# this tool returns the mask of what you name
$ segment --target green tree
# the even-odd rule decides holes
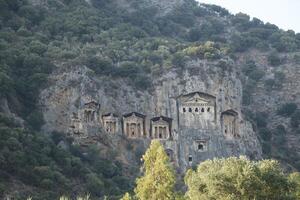
[[[220,159],[208,160],[200,164],[196,170],[189,170],[186,175],[185,179],[188,189],[186,196],[191,200],[206,200],[210,199],[227,200],[265,199],[273,200],[288,199],[296,199],[292,197],[290,192],[294,190],[294,185],[290,183],[280,167],[278,162],[273,160],[265,160],[257,162],[255,161],[251,161],[244,157],[237,158],[233,157],[225,159]]]
[[[144,172],[143,176],[137,179],[137,185],[135,189],[135,193],[138,200],[165,200],[174,199],[174,190],[173,192],[175,181],[175,175],[173,170],[171,167],[168,157],[159,141],[153,140],[149,148],[143,157],[144,164],[142,168]]]
[[[96,174],[92,173],[91,173],[86,176],[87,181],[87,185],[88,191],[95,195],[101,196],[103,194],[104,184],[102,181],[103,180],[100,180]]]
[[[300,199],[300,173],[298,172],[293,172],[295,173],[291,173],[289,176],[289,180],[294,184],[295,184],[296,189],[294,193],[294,194],[296,198],[296,199]]]
[[[130,197],[129,193],[127,193],[119,200],[132,200],[131,195]]]

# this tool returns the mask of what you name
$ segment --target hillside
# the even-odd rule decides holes
[[[298,145],[300,141],[300,34],[292,31],[284,31],[273,25],[241,13],[233,15],[219,6],[199,4],[192,0],[152,1],[120,0],[0,0],[0,144],[0,197],[13,196],[20,200],[30,195],[37,199],[53,199],[64,193],[75,195],[88,191],[95,197],[109,196],[115,199],[133,187],[133,178],[137,176],[141,156],[149,142],[148,140],[133,141],[123,135],[109,135],[100,123],[81,127],[84,137],[77,137],[72,130],[76,128],[76,124],[70,125],[84,110],[84,105],[96,100],[99,105],[99,115],[115,112],[118,116],[135,111],[152,117],[164,115],[173,119],[173,128],[179,130],[180,122],[176,122],[176,102],[171,100],[183,95],[183,99],[194,92],[209,94],[215,96],[217,123],[223,111],[233,109],[238,113],[240,136],[224,142],[216,137],[211,136],[212,146],[215,150],[200,159],[222,156],[245,154],[254,159],[267,158],[279,159],[288,171],[300,170],[300,150]],[[204,132],[199,140],[205,141],[208,133]],[[211,133],[220,135],[218,125]],[[188,165],[184,161],[178,161],[179,167]],[[165,142],[172,149],[173,142]],[[187,153],[178,149],[179,154]],[[177,140],[181,142],[180,133]]]

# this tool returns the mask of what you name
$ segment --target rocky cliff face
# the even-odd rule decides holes
[[[112,79],[94,75],[91,70],[83,66],[73,66],[66,69],[60,68],[51,76],[52,84],[41,93],[40,104],[43,110],[45,122],[43,129],[47,132],[58,131],[68,133],[75,137],[79,142],[85,138],[102,135],[110,135],[111,142],[124,140],[124,129],[120,128],[113,134],[103,129],[102,115],[109,113],[117,114],[120,123],[119,128],[123,126],[121,118],[125,113],[136,112],[145,115],[145,135],[128,141],[144,141],[146,147],[149,141],[156,136],[150,135],[151,126],[150,119],[159,116],[164,116],[172,119],[170,137],[161,140],[165,145],[167,150],[177,166],[183,170],[208,158],[246,155],[252,158],[261,158],[261,147],[250,123],[244,119],[241,108],[242,85],[235,72],[222,72],[220,68],[216,67],[216,63],[202,60],[188,62],[186,70],[179,70],[175,68],[158,76],[152,77],[152,88],[147,90],[139,90],[131,86],[123,79]],[[94,108],[93,121],[86,120],[84,112],[87,104],[94,101],[96,108],[99,104],[99,109]],[[212,97],[211,110],[206,108],[206,96]],[[213,118],[205,117],[207,112]],[[186,105],[185,115],[182,109]],[[189,104],[187,100],[196,102]],[[198,99],[203,102],[197,104]],[[74,127],[74,118],[77,123]],[[180,97],[185,97],[184,102]],[[190,121],[185,125],[184,121]],[[79,130],[74,132],[74,128]]]
[[[266,73],[265,78],[255,83],[254,92],[249,105],[244,106],[254,113],[264,113],[267,122],[266,127],[273,135],[270,140],[272,141],[273,149],[277,154],[288,153],[288,163],[295,163],[299,154],[299,128],[291,128],[291,120],[289,117],[278,115],[277,110],[283,105],[287,103],[294,103],[299,106],[300,102],[300,92],[299,88],[300,84],[300,71],[299,63],[295,60],[295,56],[298,53],[281,53],[279,56],[283,63],[279,66],[273,66],[268,63],[268,55],[254,50],[238,56],[237,66],[244,67],[247,60],[255,60],[259,69]],[[280,126],[284,129],[286,134],[283,134],[283,138],[280,139],[281,145],[275,144],[276,128]],[[277,80],[279,86],[268,87],[264,80]],[[281,73],[282,77],[279,81],[277,76],[276,78],[276,73]],[[286,159],[286,156],[282,156],[281,159]],[[277,157],[279,155],[271,155]]]

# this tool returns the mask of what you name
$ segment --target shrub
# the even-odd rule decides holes
[[[274,133],[277,135],[285,135],[286,134],[286,130],[284,126],[282,125],[278,125],[275,130]]]
[[[246,75],[248,76],[251,72],[257,69],[257,67],[255,61],[251,60],[247,60],[245,64],[242,68],[242,70],[245,74]]]
[[[270,90],[269,91],[273,89],[274,89],[275,85],[276,85],[276,81],[273,79],[267,79],[265,82],[265,86],[266,90]]]
[[[275,72],[274,77],[277,84],[277,85],[281,85],[285,78],[285,74],[282,72]]]
[[[281,147],[285,145],[286,141],[286,137],[283,135],[278,135],[277,133],[277,135],[273,137],[273,142],[277,147]]]
[[[288,52],[295,51],[297,48],[297,43],[295,39],[295,37],[291,36],[284,34],[286,35],[282,35],[273,45],[278,51],[283,52]]]
[[[40,130],[41,126],[44,124],[44,120],[43,115],[41,111],[36,110],[32,112],[28,115],[27,119],[27,123],[28,122],[30,126],[36,130]]]
[[[29,45],[29,47],[30,51],[39,55],[43,55],[42,54],[47,51],[47,46],[42,43],[38,41],[32,41]]]
[[[252,47],[256,45],[255,44],[259,42],[260,41],[255,40],[255,38],[246,33],[241,33],[243,34],[235,34],[231,36],[231,44],[230,42],[231,47],[234,52],[243,52]]]
[[[265,73],[263,70],[259,70],[257,69],[249,73],[249,77],[254,80],[257,81],[258,81],[264,77]]]
[[[169,14],[168,18],[177,23],[182,25],[186,27],[191,27],[195,22],[195,17],[194,17],[192,8],[188,3],[184,3],[184,4],[174,9],[173,10],[171,14]]]
[[[151,80],[148,76],[142,75],[140,75],[134,79],[134,83],[137,88],[144,90],[148,88],[150,88],[151,84]]]
[[[104,186],[104,185],[103,181],[98,178],[97,174],[90,173],[92,174],[87,174],[86,176],[87,184],[87,188],[89,192],[92,192],[90,193],[94,195],[101,196],[103,194]]]
[[[267,125],[268,114],[264,112],[258,112],[257,114],[256,112],[256,117],[255,119],[256,123],[259,128],[266,127]]]
[[[260,130],[259,128],[259,133],[261,137],[264,141],[270,141],[272,138],[272,134],[270,130],[266,128],[261,128]]]
[[[16,122],[15,122],[14,118],[9,117],[4,114],[0,113],[0,126],[1,126],[5,125],[3,126],[13,127],[17,126]]]
[[[217,13],[221,16],[228,16],[230,14],[228,10],[220,6],[211,4],[204,4],[205,7]]]
[[[243,29],[247,29],[249,27],[250,23],[249,24],[250,20],[250,16],[246,14],[242,13],[237,13],[232,19],[232,23],[239,27],[239,28]]]
[[[183,53],[178,52],[176,53],[175,53],[172,59],[172,64],[177,67],[182,68],[184,68],[186,60],[186,59]]]
[[[224,59],[222,59],[218,62],[217,66],[219,67],[224,71],[228,71],[232,70],[233,67],[228,60]]]
[[[223,32],[224,28],[225,27],[223,23],[217,20],[211,19],[204,23],[199,27],[193,28],[189,30],[188,36],[189,40],[193,42],[195,41],[202,40],[208,40],[213,38],[213,35],[219,34],[219,33]]]
[[[65,138],[65,133],[54,131],[51,133],[51,136],[53,140],[56,145],[61,141],[63,141]]]
[[[278,108],[277,113],[278,115],[287,116],[291,116],[297,109],[297,104],[293,103],[287,103],[282,105],[281,105],[279,109]]]
[[[120,67],[116,68],[115,69],[112,73],[112,75],[118,76],[121,77],[125,77],[133,79],[138,76],[139,73],[141,73],[141,69],[135,64],[137,63],[131,62],[123,62]]]
[[[221,54],[221,52],[217,46],[216,43],[209,41],[207,41],[207,42],[201,45],[197,46],[192,46],[187,48],[183,50],[183,54],[184,53],[187,55],[200,58],[203,59],[209,59],[211,60],[220,58]]]
[[[197,41],[202,37],[201,30],[200,28],[194,28],[190,29],[190,30],[188,34],[188,37],[190,41],[195,42],[193,41]]]
[[[114,67],[111,60],[107,58],[97,57],[98,56],[93,56],[89,58],[88,59],[86,62],[87,67],[88,67],[95,71],[95,73],[101,75],[108,74],[114,70]]]
[[[298,108],[298,110],[294,112],[291,116],[291,123],[292,127],[297,128],[299,127],[300,123],[300,111]]]
[[[49,190],[54,186],[54,182],[52,180],[48,179],[43,179],[40,184],[41,184],[41,187],[45,189]]]
[[[272,147],[269,141],[265,142],[262,142],[262,151],[264,155],[270,155],[272,152]]]
[[[270,65],[275,66],[277,66],[281,64],[281,58],[280,58],[278,53],[275,51],[271,52],[268,56],[268,60]]]

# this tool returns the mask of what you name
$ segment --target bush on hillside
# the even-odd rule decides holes
[[[298,106],[296,105],[298,104],[292,103],[287,103],[282,105],[281,105],[279,109],[277,110],[277,114],[279,115],[286,116],[290,116],[296,111]]]
[[[275,66],[277,66],[281,64],[281,59],[279,55],[276,51],[271,52],[268,56],[268,60],[270,65]]]

